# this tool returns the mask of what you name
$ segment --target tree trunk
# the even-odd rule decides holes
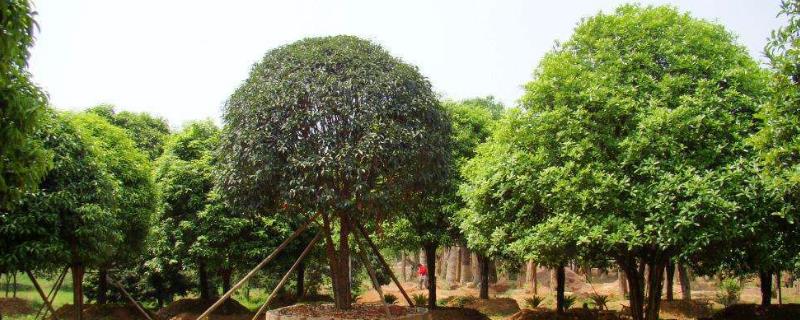
[[[677,265],[678,272],[678,276],[682,293],[682,300],[692,300],[691,291],[691,279],[687,269],[682,263]]]
[[[462,247],[461,254],[461,275],[459,280],[460,284],[465,285],[471,281],[473,276],[472,271],[471,255],[469,251],[466,247]]]
[[[772,289],[771,287],[772,281],[771,272],[764,270],[760,270],[759,273],[760,286],[761,296],[761,305],[766,307],[771,305],[771,293]]]
[[[426,265],[428,271],[427,276],[428,300],[428,308],[432,310],[437,308],[436,301],[437,300],[436,293],[436,274],[431,270],[435,270],[436,264],[436,245],[432,243],[424,244],[425,257]]]
[[[345,213],[340,213],[339,216],[340,221],[338,250],[333,253],[329,258],[330,265],[331,269],[334,274],[333,279],[335,305],[338,310],[350,310],[352,302],[350,275],[350,253],[348,240],[351,230],[349,216]]]
[[[663,287],[662,288],[664,278],[665,262],[656,262],[654,263],[650,263],[648,267],[648,290],[645,319],[650,320],[658,320],[659,316],[660,304]]]
[[[17,297],[18,284],[17,277],[17,272],[13,272],[12,276],[13,278],[13,286],[12,297],[15,298]]]
[[[495,260],[491,259],[489,261],[489,280],[491,284],[496,284],[498,280],[498,275]]]
[[[456,285],[459,280],[457,274],[458,270],[457,269],[460,265],[459,261],[460,252],[458,247],[450,247],[448,251],[447,257],[446,280],[449,289]]]
[[[674,297],[673,290],[674,280],[675,266],[674,262],[670,261],[667,265],[666,268],[666,300],[669,301],[673,301]]]
[[[617,273],[618,275],[618,281],[620,289],[620,294],[623,296],[621,297],[625,297],[629,294],[628,289],[628,285],[627,278],[624,271],[620,268]]]
[[[565,290],[565,267],[562,263],[562,265],[558,266],[556,270],[556,298],[557,314],[563,314],[565,310],[564,300],[565,296],[564,294]]]
[[[100,268],[98,272],[98,283],[97,304],[106,304],[108,301],[107,295],[108,289],[108,272],[106,268]]]
[[[401,271],[402,279],[404,282],[408,281],[407,272],[406,267],[407,269],[407,264],[405,251],[401,250],[400,254],[401,254],[400,258],[401,262]]]
[[[778,292],[778,303],[779,305],[783,304],[783,294],[781,291],[781,272],[779,271],[775,273],[775,288]],[[16,291],[16,290],[17,289],[13,290]]]
[[[639,268],[635,258],[628,256],[617,260],[624,273],[628,284],[629,292],[628,292],[630,304],[630,309],[633,320],[644,320],[644,302],[643,277],[639,271]]]
[[[211,294],[210,294],[208,274],[206,266],[204,262],[200,262],[198,265],[198,289],[200,293],[200,299],[211,299]]]
[[[81,320],[83,319],[82,308],[83,310],[83,288],[82,283],[84,276],[84,267],[79,263],[74,262],[71,267],[72,269],[73,291],[73,304],[75,308],[74,311],[74,319]]]
[[[222,292],[224,293],[229,291],[231,287],[231,284],[232,270],[228,269],[223,269],[220,274],[220,275],[222,282]]]
[[[480,266],[480,272],[479,299],[489,299],[489,266],[490,262],[488,257],[479,254],[478,259],[478,263]]]
[[[476,253],[472,253],[471,256],[471,263],[473,278],[473,284],[475,287],[479,287],[481,279],[482,279],[481,271],[481,267],[479,257]]]
[[[306,267],[305,262],[301,261],[298,266],[296,272],[295,298],[299,301],[305,296],[305,290],[304,286],[305,272]]]

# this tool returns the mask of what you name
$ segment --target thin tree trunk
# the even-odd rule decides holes
[[[465,285],[471,281],[473,276],[472,269],[471,255],[469,251],[466,247],[462,247],[461,258],[461,267],[460,284]]]
[[[84,267],[79,263],[73,263],[71,268],[72,272],[73,290],[73,297],[74,315],[74,319],[81,320],[83,319],[83,315],[82,311],[83,307],[83,285],[82,285],[84,274]]]
[[[295,297],[299,302],[305,295],[305,290],[304,286],[305,272],[306,267],[305,262],[301,261],[296,271],[296,283],[295,290],[296,288]]]
[[[498,275],[495,260],[491,259],[489,261],[489,280],[491,284],[496,284],[498,280]]]
[[[488,257],[479,254],[478,258],[478,262],[480,266],[480,282],[479,299],[489,299],[489,266],[490,262]]]
[[[432,310],[437,308],[436,301],[437,300],[436,293],[436,274],[434,271],[436,267],[436,245],[432,243],[428,243],[423,246],[425,252],[425,256],[426,266],[428,271],[427,276],[428,302],[428,308]]]
[[[460,252],[458,247],[450,247],[448,251],[447,260],[446,277],[446,281],[449,289],[456,285],[459,280],[458,275],[458,270],[457,270],[460,265],[459,261]]]
[[[644,320],[644,307],[643,309],[644,301],[643,277],[639,272],[639,268],[634,258],[630,256],[618,259],[618,263],[625,274],[627,281],[629,290],[628,294],[630,303],[630,309],[633,320]]]
[[[108,298],[107,294],[108,290],[108,270],[105,268],[100,268],[98,272],[98,283],[97,304],[105,304],[108,302]]]
[[[771,287],[772,281],[771,272],[762,269],[759,273],[760,284],[761,298],[761,305],[766,307],[771,305],[771,293],[772,289]]]
[[[198,289],[200,293],[200,298],[205,300],[206,299],[211,299],[211,294],[210,294],[208,274],[206,266],[204,262],[200,262],[198,265]]]
[[[12,275],[13,279],[13,292],[12,297],[15,298],[17,297],[18,283],[17,278],[17,274],[15,271]]]
[[[664,278],[665,264],[664,262],[657,262],[655,263],[650,263],[648,269],[648,290],[646,310],[645,318],[648,320],[658,320],[659,316],[660,304],[663,287],[662,288]]]
[[[404,282],[408,281],[407,272],[406,268],[407,268],[406,256],[405,251],[401,250],[401,258],[400,256],[401,264],[401,272],[402,278]]]
[[[473,284],[475,287],[479,287],[481,279],[482,279],[481,270],[480,260],[479,256],[475,253],[471,253],[471,263],[473,278]]]
[[[220,274],[222,282],[222,292],[224,293],[229,291],[231,287],[231,284],[232,270],[228,269],[224,269],[226,270],[222,270],[221,274]]]
[[[342,310],[349,310],[352,303],[350,273],[350,253],[348,239],[351,231],[350,228],[351,223],[349,217],[346,213],[340,213],[339,216],[340,219],[338,251],[333,259],[336,263],[338,281],[334,283],[334,290],[336,293],[335,304],[337,309]]]
[[[682,263],[677,265],[678,272],[678,276],[682,293],[682,300],[692,300],[691,291],[691,279],[687,269]]]
[[[621,297],[625,297],[629,294],[628,289],[628,285],[627,278],[624,271],[620,268],[617,273],[618,273],[618,281],[620,289],[620,294],[623,296]]]
[[[666,300],[669,301],[673,301],[674,297],[673,290],[674,280],[675,266],[674,262],[670,261],[667,265],[666,268]]]
[[[775,282],[776,287],[778,303],[780,305],[782,305],[783,300],[782,299],[781,272],[782,271],[777,271],[775,276],[776,280],[776,284]]]
[[[565,298],[564,291],[565,293],[565,266],[562,264],[556,268],[556,298],[557,314],[563,314],[565,310],[564,300]]]

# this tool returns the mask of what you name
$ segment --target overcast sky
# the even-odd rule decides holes
[[[356,35],[379,43],[391,53],[417,66],[431,81],[436,91],[446,98],[459,99],[477,96],[494,95],[507,105],[515,105],[540,58],[552,48],[555,40],[567,40],[579,19],[601,12],[608,12],[627,1],[580,1],[574,0],[544,1],[210,1],[139,0],[135,1],[90,1],[34,0],[40,29],[30,63],[34,78],[49,94],[53,106],[63,109],[81,109],[101,103],[111,103],[124,110],[151,112],[167,118],[174,128],[188,120],[210,118],[219,123],[223,102],[247,76],[251,66],[270,49],[305,37],[344,34]],[[781,25],[783,20],[778,18],[779,0],[676,0],[672,1],[638,1],[644,4],[671,4],[698,17],[720,23],[739,36],[739,41],[758,59],[764,61],[762,50],[770,31]]]

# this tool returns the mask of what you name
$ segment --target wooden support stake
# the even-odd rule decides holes
[[[369,237],[364,227],[357,221],[353,218],[354,223],[358,228],[361,234],[368,244],[372,249],[387,272],[398,288],[406,300],[409,306],[413,307],[415,306],[411,299],[406,292],[396,277],[388,264],[376,246]]]
[[[300,264],[321,237],[324,231],[320,230],[312,241],[311,241],[298,258],[271,293],[270,295],[260,309],[256,313],[252,319],[252,320],[256,320],[261,313],[265,311],[268,306],[281,288],[285,285],[289,278],[295,270]]]
[[[133,299],[131,295],[127,292],[121,284],[109,276],[107,274],[107,280],[108,280],[117,287],[134,306],[149,320],[153,320],[150,316],[137,301]]]
[[[34,286],[38,292],[43,301],[47,306],[52,314],[52,317],[57,320],[59,319],[56,315],[55,311],[52,306],[52,305],[48,299],[45,295],[42,289],[32,273],[28,270],[26,270],[26,273]]]
[[[356,231],[355,236],[355,241],[358,248],[357,255],[360,259],[362,263],[367,270],[374,288],[379,295],[380,299],[384,306],[386,311],[387,317],[391,318],[392,317],[389,305],[385,298],[381,287],[374,270],[370,267],[369,261],[365,253],[365,251],[358,238],[358,234]]]
[[[267,257],[263,260],[230,289],[211,306],[196,319],[201,320],[207,317],[227,300],[237,290],[248,280],[279,254],[287,245],[304,231],[307,229],[311,222],[315,220],[319,215],[319,211],[309,219],[281,244]]]
[[[47,297],[51,304],[53,303],[56,296],[62,284],[68,270],[70,269],[68,265],[59,276]],[[40,315],[45,320],[47,313],[45,303],[38,309],[36,316],[35,315],[34,319],[39,319]]]

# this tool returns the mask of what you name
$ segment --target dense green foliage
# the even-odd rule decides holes
[[[1,0],[0,5],[0,210],[12,207],[20,198],[24,192],[35,189],[37,184],[47,171],[51,155],[43,149],[40,141],[33,138],[34,133],[41,124],[47,105],[47,96],[30,80],[31,76],[27,70],[27,61],[34,38],[33,33],[36,25],[30,2],[26,0]]]
[[[88,109],[87,111],[101,116],[111,123],[124,129],[134,140],[138,148],[146,152],[150,160],[154,160],[162,154],[164,145],[170,133],[169,126],[165,119],[151,115],[147,113],[137,113],[126,111],[116,112],[114,106],[110,105],[100,105]]]
[[[224,109],[225,130],[222,141],[222,191],[237,211],[259,214],[276,212],[295,216],[321,211],[328,233],[338,220],[339,245],[337,250],[331,236],[326,237],[326,248],[331,269],[337,307],[350,307],[349,285],[346,280],[349,251],[347,240],[351,231],[351,220],[367,218],[381,220],[398,211],[397,209],[436,193],[445,173],[448,158],[449,123],[431,91],[429,82],[413,67],[388,54],[384,49],[367,41],[348,36],[305,39],[270,51],[254,67],[245,83],[232,94]]]

